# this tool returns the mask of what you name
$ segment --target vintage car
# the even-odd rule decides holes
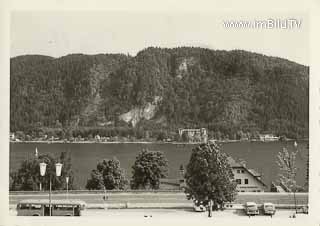
[[[244,209],[246,214],[249,216],[255,215],[259,215],[259,210],[257,204],[254,202],[246,202],[245,207]]]
[[[304,206],[303,206],[297,209],[296,213],[299,213],[308,214],[308,206],[306,205]]]
[[[303,206],[302,208],[302,212],[305,214],[308,214],[308,206]]]
[[[275,205],[272,203],[265,203],[262,205],[263,213],[266,215],[274,215],[276,211]]]
[[[194,210],[197,212],[205,212],[206,210],[206,206],[204,205],[203,204],[201,201],[195,201],[194,204]]]

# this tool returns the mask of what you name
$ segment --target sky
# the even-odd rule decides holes
[[[96,11],[13,11],[11,15],[10,38],[10,57],[28,54],[37,54],[58,57],[74,53],[92,54],[105,53],[121,53],[133,55],[145,48],[152,46],[165,47],[192,46],[223,50],[240,49],[288,59],[301,64],[309,65],[309,32],[308,15],[301,13],[244,13],[226,13],[220,12],[210,13],[154,12]],[[301,28],[285,29],[268,29],[264,28],[254,29],[225,28],[222,22],[230,20],[243,20],[250,21],[271,19],[284,19],[293,18],[301,21]]]

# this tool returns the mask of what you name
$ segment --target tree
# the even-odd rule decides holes
[[[71,159],[70,155],[63,151],[57,159],[53,156],[49,154],[44,154],[23,160],[20,167],[17,171],[10,174],[10,190],[34,191],[40,189],[40,182],[42,185],[42,189],[49,190],[50,178],[51,175],[52,190],[57,190],[66,189],[66,182],[65,177],[69,175],[69,189],[73,189],[73,178],[74,180],[73,172],[71,168]],[[47,163],[46,170],[44,177],[40,176],[40,169],[39,162],[43,162]],[[57,177],[56,174],[55,163],[62,163],[61,176]]]
[[[91,178],[87,180],[86,188],[90,190],[103,190],[104,188],[103,176],[102,175],[98,170],[92,170],[90,176]]]
[[[279,167],[280,171],[279,175],[279,179],[280,183],[281,183],[288,188],[293,191],[296,191],[298,188],[295,177],[296,177],[297,170],[296,163],[296,157],[298,150],[297,148],[295,151],[290,152],[285,148],[284,148],[279,152],[277,156],[277,164]]]
[[[307,149],[306,164],[306,173],[305,178],[304,191],[308,192],[309,190],[309,161],[310,163],[309,158],[309,144],[307,144]]]
[[[91,171],[91,177],[87,182],[86,188],[90,190],[94,189],[95,190],[107,189],[108,190],[118,189],[122,190],[126,188],[128,183],[128,182],[125,177],[125,172],[120,166],[120,161],[116,158],[114,157],[113,159],[109,160],[110,159],[105,159],[99,162],[98,163],[96,169]]]
[[[134,164],[132,167],[133,173],[131,184],[131,189],[149,189],[147,188],[155,189],[159,189],[160,183],[160,178],[164,178],[167,177],[168,169],[168,161],[165,157],[163,152],[156,151],[142,150],[138,155]]]
[[[186,185],[185,192],[188,199],[192,199],[196,202],[203,202],[205,205],[212,201],[214,206],[221,205],[225,202],[231,202],[235,199],[236,193],[236,184],[233,180],[233,175],[231,166],[229,164],[227,154],[221,152],[220,147],[214,143],[206,143],[194,148],[191,155],[189,163],[188,163],[185,176],[186,180]]]

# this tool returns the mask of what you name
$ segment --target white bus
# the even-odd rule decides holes
[[[85,202],[84,202],[80,200],[52,200],[51,203],[51,216],[81,216],[81,211],[85,209]],[[21,200],[17,205],[17,215],[20,216],[50,216],[49,200],[46,200],[43,199],[39,200]]]

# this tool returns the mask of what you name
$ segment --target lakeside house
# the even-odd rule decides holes
[[[234,175],[234,179],[237,183],[237,191],[240,192],[264,192],[267,187],[265,183],[263,182],[261,178],[261,174],[256,171],[252,169],[247,168],[245,164],[242,164],[235,161],[232,157],[228,157],[228,160],[231,167]]]
[[[265,183],[263,182],[261,178],[261,174],[256,171],[252,169],[247,168],[245,164],[243,164],[236,162],[233,158],[229,156],[228,161],[232,169],[232,171],[234,175],[234,179],[237,183],[237,192],[264,192],[267,187]],[[184,176],[184,169],[180,167],[180,174],[179,178],[175,179],[161,179],[160,182],[160,188],[163,189],[173,190],[178,189],[182,189],[186,186]]]

